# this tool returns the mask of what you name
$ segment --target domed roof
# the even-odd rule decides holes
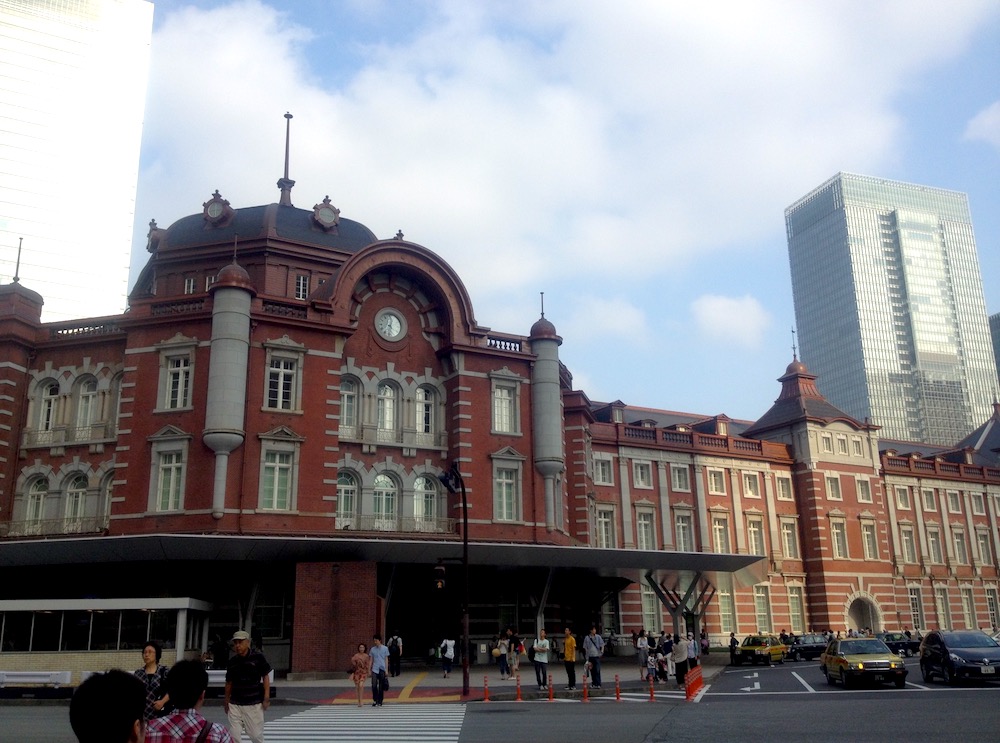
[[[203,213],[192,214],[176,221],[164,231],[157,244],[157,250],[161,252],[222,243],[232,244],[237,237],[240,241],[269,238],[320,246],[351,253],[358,251],[377,240],[373,232],[361,223],[341,217],[334,229],[324,230],[313,219],[314,211],[276,204],[235,209],[231,220],[223,225],[214,225],[207,221]]]
[[[785,375],[802,374],[809,374],[807,367],[800,361],[796,358],[787,366]]]
[[[210,289],[213,292],[219,288],[228,287],[233,287],[245,289],[253,294],[257,294],[248,271],[234,261],[223,268],[219,273],[216,280]]]
[[[554,324],[542,316],[539,320],[535,322],[531,328],[529,335],[529,340],[539,340],[544,339],[561,340],[556,331]]]

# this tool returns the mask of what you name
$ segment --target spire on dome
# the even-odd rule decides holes
[[[291,199],[291,189],[295,185],[295,181],[289,178],[290,128],[290,122],[293,117],[290,113],[286,112],[284,116],[286,120],[286,137],[284,167],[284,175],[277,183],[281,193],[279,204],[283,206],[293,206]]]

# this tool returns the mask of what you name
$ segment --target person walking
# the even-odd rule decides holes
[[[499,667],[501,680],[506,680],[511,674],[508,656],[510,649],[510,640],[507,634],[505,633],[499,636],[496,647],[497,655],[497,659]]]
[[[373,700],[372,707],[379,707],[383,706],[384,693],[388,686],[388,679],[387,675],[389,650],[382,642],[381,634],[374,634],[373,639],[373,645],[369,650],[370,662],[371,684]]]
[[[649,649],[648,640],[644,629],[640,629],[636,641],[637,655],[639,667],[640,680],[645,680],[647,673],[647,669]]]
[[[698,642],[694,637],[693,633],[689,632],[687,636],[688,648],[688,671],[699,664],[700,646]]]
[[[674,635],[674,641],[673,648],[671,652],[671,657],[674,663],[676,679],[679,689],[684,687],[686,674],[688,669],[688,642],[679,635]]]
[[[387,641],[387,645],[389,652],[389,676],[396,677],[400,675],[400,668],[403,645],[402,640],[398,633],[394,633]]]
[[[577,644],[576,639],[569,627],[565,628],[563,651],[563,661],[567,676],[567,683],[566,690],[576,690],[576,673],[575,669],[577,650]]]
[[[159,663],[162,656],[162,649],[158,642],[149,639],[143,647],[142,653],[143,667],[134,671],[134,675],[144,683],[146,691],[146,700],[144,716],[146,722],[160,715],[171,701],[166,691],[166,677],[169,669]]]
[[[443,677],[448,679],[452,670],[455,657],[456,640],[445,638],[442,642],[440,646],[442,661]]]
[[[537,685],[540,690],[545,690],[548,688],[547,683],[547,669],[549,657],[550,642],[546,637],[546,631],[541,629],[538,636],[533,643],[534,657],[533,661],[535,669]]]
[[[368,653],[368,649],[366,643],[359,643],[357,652],[350,658],[351,670],[351,676],[356,688],[357,702],[358,707],[363,706],[363,687],[371,672],[371,668],[372,660]]]
[[[513,676],[519,672],[520,661],[520,657],[523,651],[523,642],[519,635],[514,632],[513,628],[509,627],[506,632],[509,643],[509,662],[510,672],[508,678],[513,678]]]
[[[270,705],[270,675],[272,668],[262,653],[251,649],[249,632],[238,630],[232,637],[234,653],[227,666],[224,695],[224,707],[233,739],[239,741],[244,730],[253,743],[264,743],[264,712]]]
[[[192,660],[180,660],[169,671],[166,681],[166,687],[175,710],[149,722],[146,733],[146,743],[169,743],[195,740],[204,743],[235,743],[230,731],[222,724],[208,722],[200,713],[208,684],[208,675],[203,662]]]
[[[605,644],[603,637],[597,631],[597,627],[592,627],[589,633],[584,640],[584,653],[591,677],[593,688],[601,688],[601,658],[604,652]]]
[[[740,645],[739,641],[736,637],[734,632],[730,633],[728,644],[730,656],[730,664],[735,666],[738,649]]]

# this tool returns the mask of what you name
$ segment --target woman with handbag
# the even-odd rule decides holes
[[[356,687],[357,699],[357,707],[363,706],[363,688],[370,673],[372,659],[369,655],[367,646],[364,642],[358,644],[358,651],[350,658],[350,668],[349,672]]]

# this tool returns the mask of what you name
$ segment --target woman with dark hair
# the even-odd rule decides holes
[[[370,673],[372,660],[368,653],[368,647],[364,642],[358,644],[358,650],[352,657],[350,661],[351,667],[351,677],[356,687],[357,695],[357,707],[363,706],[363,688]]]
[[[147,721],[163,714],[169,702],[169,696],[166,692],[166,681],[167,668],[160,664],[162,653],[162,647],[156,642],[150,639],[143,647],[142,656],[144,666],[134,671],[134,675],[145,684],[146,694],[146,699],[144,719]]]

